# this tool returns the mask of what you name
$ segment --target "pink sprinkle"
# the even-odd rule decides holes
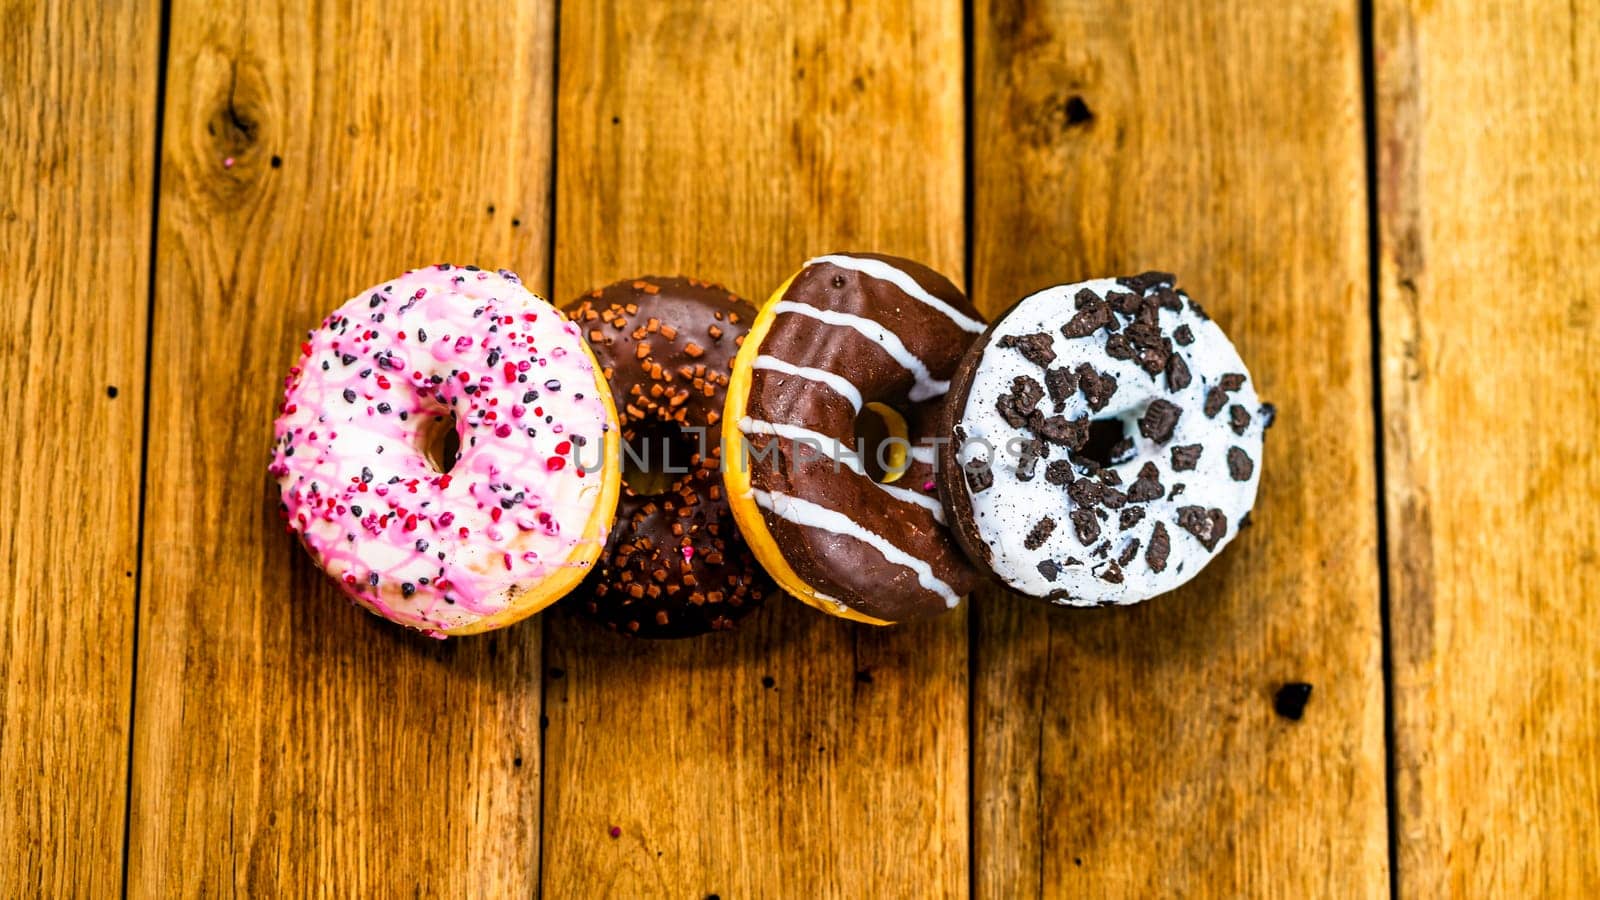
[[[682,549],[682,554],[685,560],[687,561],[691,560],[694,555],[694,547],[685,545]]]
[[[620,838],[623,830],[618,826],[613,825],[609,829],[608,834],[614,839]]]
[[[226,169],[230,169],[235,165],[235,160],[232,156],[224,158],[222,165]]]
[[[935,482],[930,480],[924,483],[923,488],[924,491],[930,491],[934,489],[936,485]]]

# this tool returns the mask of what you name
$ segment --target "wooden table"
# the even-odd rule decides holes
[[[0,345],[11,385],[0,421],[0,895],[196,894],[801,896],[1593,896],[1600,886],[1600,219],[1600,4],[1586,0],[1184,0],[677,2],[397,0],[353,12],[346,3],[13,0],[0,9]],[[1187,589],[1136,609],[1072,613],[985,592],[944,620],[881,631],[826,619],[791,601],[770,606],[736,635],[663,645],[621,641],[551,613],[493,636],[442,643],[411,636],[345,604],[280,528],[265,464],[278,387],[302,332],[356,289],[441,259],[513,268],[558,299],[633,273],[695,273],[761,299],[807,255],[843,247],[914,256],[952,275],[990,313],[1044,284],[1159,266],[1173,269],[1231,333],[1279,413],[1253,529]],[[1273,691],[1288,680],[1316,686],[1301,722],[1274,715]]]

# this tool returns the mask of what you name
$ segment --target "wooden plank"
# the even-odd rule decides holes
[[[982,896],[1177,895],[1376,896],[1387,892],[1380,604],[1378,591],[1360,37],[1355,3],[1252,0],[1230,4],[1023,3],[994,0],[975,9],[975,293],[990,311],[1049,283],[1154,268],[1171,269],[1228,331],[1279,414],[1268,444],[1255,525],[1188,588],[1131,610],[1072,611],[996,596],[977,606],[979,640],[973,651],[977,893]],[[1274,716],[1274,688],[1286,681],[1311,681],[1315,689],[1302,722]]]
[[[782,597],[733,634],[671,644],[630,643],[558,616],[548,622],[544,888],[548,894],[791,896],[886,895],[944,896],[964,893],[967,880],[966,632],[964,615],[883,631],[826,618]],[[556,293],[565,300],[594,285],[640,273],[687,274],[718,280],[759,303],[810,254],[841,248],[873,249],[919,258],[960,280],[963,248],[961,10],[956,3],[893,2],[850,6],[771,0],[754,4],[566,3],[561,12]]]
[[[549,2],[417,1],[354,10],[308,0],[239,4],[178,0],[173,8],[158,247],[153,396],[147,545],[135,731],[130,887],[135,896],[238,892],[271,895],[317,889],[352,896],[532,894],[538,865],[540,629],[536,626],[444,643],[406,633],[348,605],[282,529],[265,463],[280,386],[302,334],[351,294],[413,266],[446,260],[517,269],[535,286],[546,282],[554,15]]]
[[[1600,344],[1600,177],[1595,148],[1600,142],[1600,9],[1593,3],[1490,2],[1467,5],[1386,0],[1377,4],[1381,316],[1394,682],[1399,885],[1406,896],[1593,896],[1600,878],[1600,610],[1592,584],[1600,572],[1595,503],[1600,496],[1600,460],[1594,449],[1600,406],[1596,361]]]
[[[0,579],[0,859],[0,896],[113,895],[120,886],[133,657],[135,594],[159,28],[159,10],[151,4],[68,5],[26,1],[6,5],[0,53],[0,295],[0,363],[11,376],[0,426],[0,545],[8,562]]]

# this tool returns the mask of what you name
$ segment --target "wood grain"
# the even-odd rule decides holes
[[[153,6],[128,3],[95,7],[22,1],[0,8],[0,295],[0,365],[9,375],[0,422],[0,541],[6,563],[0,578],[0,860],[0,896],[61,896],[77,890],[107,897],[119,891],[132,682],[139,491],[159,22]]]
[[[1269,437],[1255,524],[1189,587],[1135,609],[1079,612],[994,596],[975,606],[980,638],[973,651],[976,893],[981,896],[1377,896],[1387,893],[1380,612],[1375,540],[1375,488],[1359,26],[1354,3],[1186,2],[1163,4],[994,2],[975,8],[975,295],[990,312],[1050,283],[1155,268],[1172,270],[1232,336],[1279,417]],[[1315,689],[1302,722],[1275,717],[1272,694],[1285,681],[1311,681]]]
[[[279,388],[302,334],[346,298],[409,267],[442,261],[517,268],[536,287],[546,281],[554,17],[548,2],[405,2],[350,13],[343,5],[294,0],[239,5],[177,0],[172,13],[158,244],[149,482],[133,781],[129,890],[139,896],[320,891],[353,896],[532,894],[537,884],[539,807],[539,629],[535,626],[445,644],[405,633],[347,604],[282,528],[265,468]]]
[[[965,894],[968,877],[966,624],[964,614],[890,631],[845,624],[781,597],[737,633],[672,644],[630,643],[558,616],[548,623],[544,889],[549,895],[684,896],[944,896]],[[769,0],[751,4],[566,3],[561,14],[556,284],[561,299],[622,276],[683,273],[716,280],[759,303],[809,255],[841,248],[873,249],[918,258],[962,280],[962,13],[955,3],[818,4]]]
[[[1600,349],[1600,118],[1600,8],[1592,3],[1487,2],[1470,5],[1385,1],[1377,4],[1381,312],[1394,678],[1396,786],[1400,888],[1407,896],[1593,896],[1600,882],[1600,600],[1592,586],[1600,572],[1596,501],[1600,494],[1598,353]]]

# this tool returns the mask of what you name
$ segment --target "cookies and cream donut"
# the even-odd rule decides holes
[[[1096,280],[1048,288],[1022,300],[1000,318],[968,353],[953,383],[941,486],[961,545],[1015,591],[1067,605],[1132,604],[1171,590],[1192,578],[1239,533],[1257,496],[1264,431],[1272,422],[1273,410],[1260,402],[1247,368],[1224,333],[1167,273],[1147,273],[1136,277]]]
[[[621,472],[615,465],[619,429],[610,393],[577,327],[508,272],[442,265],[407,273],[350,299],[309,334],[285,382],[269,472],[280,484],[283,515],[312,557],[357,603],[386,618],[440,637],[479,632],[510,624],[553,602],[579,583],[601,551],[617,501]],[[451,430],[459,440],[459,454],[447,461],[441,451]]]
[[[582,328],[598,359],[620,413],[625,462],[639,472],[624,481],[617,516],[603,558],[584,586],[567,599],[579,614],[624,634],[645,637],[685,637],[727,629],[760,606],[773,587],[734,524],[720,473],[722,416],[732,362],[757,311],[737,296],[716,285],[686,278],[630,278],[590,292],[568,307],[567,315]]]
[[[936,432],[950,379],[965,349],[985,327],[977,312],[949,280],[918,263],[886,256],[842,253],[814,258],[778,289],[760,313],[737,358],[723,423],[724,472],[734,515],[759,560],[786,591],[826,612],[864,622],[884,624],[947,611],[977,582],[977,574],[949,535],[934,479]],[[856,440],[865,413],[887,432],[882,443]]]

